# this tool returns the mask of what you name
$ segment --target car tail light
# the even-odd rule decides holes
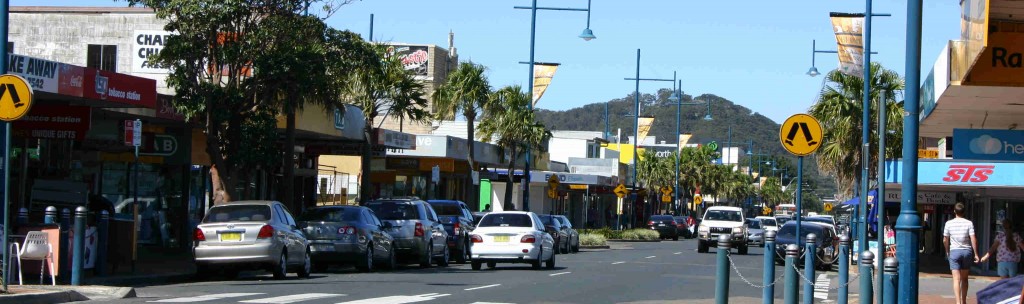
[[[196,241],[206,241],[205,235],[204,235],[203,231],[199,228],[195,228],[193,238]]]
[[[521,243],[535,243],[537,240],[535,236],[533,235],[524,235],[521,239]]]
[[[337,234],[347,234],[349,235],[356,234],[356,229],[353,227],[340,227],[337,232],[339,233]]]
[[[678,225],[678,223],[674,221],[672,221],[671,224],[674,225]]]
[[[482,243],[483,241],[482,237],[478,235],[471,235],[471,241],[474,243]]]
[[[424,231],[422,223],[418,222],[415,224],[414,236],[415,236],[419,237],[424,236]]]
[[[649,221],[649,225],[655,225],[655,221]]]
[[[454,225],[454,234],[458,235],[460,232],[460,226],[461,226],[459,222],[456,222]]]
[[[268,238],[272,237],[272,235],[274,231],[273,227],[269,225],[263,225],[260,229],[257,238],[259,239]]]

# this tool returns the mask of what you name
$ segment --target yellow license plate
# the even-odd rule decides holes
[[[221,241],[241,241],[241,233],[221,233],[220,235]]]
[[[494,241],[497,242],[509,242],[510,237],[508,236],[494,236]]]

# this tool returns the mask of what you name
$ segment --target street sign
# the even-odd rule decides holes
[[[621,195],[617,200],[617,209],[616,214],[618,215],[622,215],[623,213],[623,198]]]
[[[718,145],[716,141],[711,141],[708,145],[712,150],[716,150],[718,149]]]
[[[0,120],[9,122],[17,120],[21,118],[28,113],[33,103],[33,89],[25,79],[19,76],[11,74],[0,75]]]
[[[823,205],[825,213],[826,212],[831,212],[833,208],[833,205],[830,203],[826,203]]]
[[[781,126],[779,134],[780,141],[783,147],[789,152],[797,156],[806,156],[816,151],[821,145],[823,132],[820,124],[816,118],[806,114],[795,114],[787,119]]]
[[[614,190],[613,192],[615,193],[618,198],[623,198],[628,194],[628,190],[627,189],[624,185],[620,183]]]
[[[661,196],[661,201],[665,203],[668,203],[672,201],[672,196],[666,194]]]
[[[142,140],[142,123],[140,119],[136,119],[133,123],[133,127],[132,132],[133,130],[132,139],[132,145],[136,147],[140,147]]]
[[[440,178],[440,167],[437,165],[436,165],[432,167],[431,175],[432,181],[432,182],[437,183],[439,182]]]
[[[669,195],[673,192],[672,187],[664,186],[660,188],[660,190],[663,194],[664,195]]]
[[[763,207],[762,211],[764,215],[769,215],[771,213],[771,209],[767,207]]]
[[[553,188],[549,188],[547,191],[547,196],[550,198],[557,198],[558,196],[558,192],[557,190]]]
[[[123,122],[124,128],[123,141],[125,146],[132,146],[134,138],[134,121],[130,120],[126,120]]]
[[[556,188],[559,186],[560,182],[559,178],[557,175],[553,174],[549,177],[548,182],[548,184],[550,188]]]
[[[696,194],[694,197],[693,201],[695,205],[701,205],[703,201],[702,197],[700,194]]]

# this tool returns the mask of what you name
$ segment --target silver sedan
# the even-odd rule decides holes
[[[308,277],[311,270],[309,243],[283,204],[273,201],[239,201],[216,206],[211,208],[202,222],[193,232],[193,250],[198,276],[203,277],[218,269],[222,269],[231,276],[244,269],[266,269],[272,272],[275,279],[283,279],[288,271],[297,272],[299,277]]]

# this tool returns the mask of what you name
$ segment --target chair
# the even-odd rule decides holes
[[[51,284],[55,285],[54,267],[52,246],[48,242],[48,234],[42,231],[31,231],[28,232],[22,245],[20,246],[16,243],[12,244],[10,250],[10,258],[17,258],[17,266],[19,274],[19,284],[23,285],[22,269],[21,264],[21,260],[36,260],[41,262],[40,277],[40,284],[42,284],[44,278],[46,265],[49,264],[49,272],[51,276]]]

